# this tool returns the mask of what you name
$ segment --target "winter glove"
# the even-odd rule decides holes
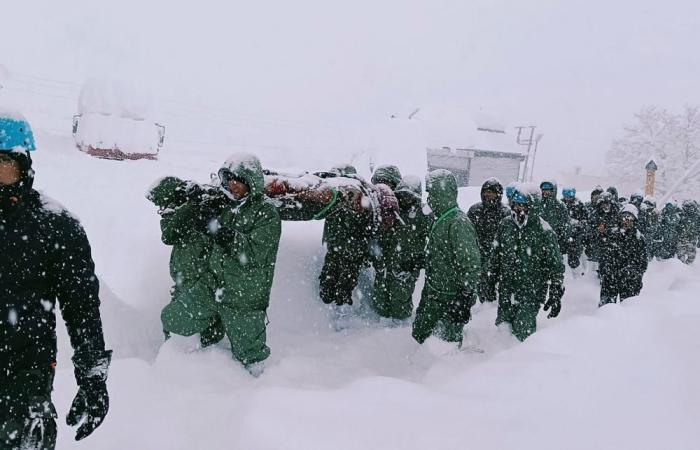
[[[217,221],[208,228],[214,238],[216,243],[220,246],[226,248],[230,247],[240,233],[234,228],[225,226],[221,227]]]
[[[548,300],[544,303],[544,311],[547,311],[551,309],[550,313],[548,314],[548,318],[554,318],[558,316],[560,312],[561,308],[561,300],[563,296],[565,289],[560,283],[551,283],[549,290],[549,296]]]
[[[470,308],[475,303],[474,294],[470,292],[463,291],[450,301],[447,306],[448,310],[447,311],[449,316],[453,322],[467,324],[471,318]]]
[[[66,418],[66,422],[70,426],[80,425],[76,433],[75,440],[81,440],[91,434],[103,421],[109,409],[109,399],[106,384],[107,373],[111,357],[111,351],[106,351],[98,356],[81,357],[77,355],[73,357],[76,379],[79,389]]]

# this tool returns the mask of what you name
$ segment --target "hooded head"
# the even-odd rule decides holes
[[[698,206],[696,202],[693,200],[687,199],[689,200],[684,200],[682,204],[682,209],[684,213],[692,215],[696,214]]]
[[[596,204],[596,208],[600,211],[605,213],[609,213],[613,210],[613,206],[614,200],[612,195],[608,192],[603,192],[598,198]]]
[[[632,194],[631,194],[629,202],[634,205],[638,208],[640,208],[643,201],[643,197],[641,193],[636,192]]]
[[[544,201],[548,201],[548,199],[556,199],[558,191],[558,187],[556,182],[552,180],[545,180],[540,183],[540,189],[543,202]]]
[[[343,164],[339,164],[331,168],[330,172],[334,173],[342,177],[354,177],[357,175],[357,171],[355,167],[350,164],[344,163]]]
[[[383,165],[378,167],[374,172],[371,179],[372,184],[384,184],[388,186],[394,191],[402,180],[402,176],[397,166],[391,165]]]
[[[614,202],[619,202],[619,197],[617,188],[613,186],[611,186],[607,188],[606,192],[610,193],[612,196]]]
[[[146,198],[160,208],[167,208],[173,206],[177,206],[185,203],[186,199],[184,188],[186,183],[182,179],[171,176],[167,176],[158,181],[151,187],[146,196]]]
[[[596,186],[591,192],[590,200],[593,205],[596,205],[598,200],[600,196],[604,191],[602,187],[600,186]]]
[[[481,188],[481,193],[480,193],[482,202],[484,205],[495,206],[499,206],[502,201],[503,191],[503,187],[499,180],[495,178],[490,178],[484,182]]]
[[[401,210],[404,211],[420,206],[422,198],[422,188],[420,179],[418,177],[407,175],[399,184],[394,192],[399,204]]]
[[[256,156],[246,153],[237,153],[230,156],[220,169],[218,175],[222,185],[221,186],[223,190],[227,195],[235,200],[241,200],[248,197],[252,200],[259,200],[263,198],[264,192],[264,177],[260,161]],[[241,196],[230,191],[230,181],[242,182],[247,188],[247,193]]]
[[[36,150],[33,134],[28,122],[20,116],[0,113],[0,163],[4,165],[7,173],[17,170],[17,175],[13,181],[6,184],[0,183],[0,209],[5,209],[19,203],[28,195],[32,188],[34,179],[34,174],[30,152]]]
[[[456,178],[451,172],[445,169],[438,169],[430,172],[426,178],[426,190],[428,194],[427,201],[434,214],[438,217],[447,211],[457,206],[457,200],[458,190]]]
[[[630,204],[626,204],[623,208],[620,213],[620,227],[625,231],[629,231],[635,228],[638,217],[638,210],[634,205]]]

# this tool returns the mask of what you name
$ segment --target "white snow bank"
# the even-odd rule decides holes
[[[432,340],[421,348],[410,339],[410,327],[384,328],[370,319],[356,320],[344,332],[329,330],[326,313],[315,299],[288,297],[277,290],[272,306],[271,343],[274,352],[265,375],[255,380],[230,358],[225,346],[196,352],[196,339],[173,339],[164,346],[153,366],[136,359],[116,360],[109,379],[112,400],[110,415],[100,430],[84,444],[86,448],[255,449],[462,449],[466,447],[485,449],[694,449],[700,434],[695,424],[700,413],[700,360],[695,357],[700,306],[688,293],[700,288],[700,270],[672,262],[653,264],[644,295],[621,304],[597,309],[597,285],[592,278],[569,280],[561,318],[547,321],[541,314],[538,332],[521,345],[494,324],[495,305],[479,305],[467,330],[467,348],[482,347],[485,353],[451,351],[449,346]],[[59,410],[66,411],[73,393],[72,373],[68,369],[58,372],[56,397]],[[60,448],[74,448],[67,428],[62,424]],[[288,239],[284,251],[300,249]],[[301,261],[307,261],[308,253],[301,252]]]
[[[59,448],[244,449],[463,449],[467,447],[490,449],[693,449],[700,438],[696,423],[700,413],[700,370],[697,327],[700,305],[695,299],[700,283],[700,266],[688,267],[677,261],[651,264],[641,297],[598,309],[598,284],[594,277],[567,278],[562,315],[554,321],[539,316],[537,333],[522,344],[494,325],[496,305],[477,305],[467,331],[464,352],[433,339],[420,347],[410,338],[410,326],[388,327],[363,309],[361,296],[368,293],[369,276],[363,275],[352,317],[340,320],[318,299],[317,280],[323,257],[322,222],[284,223],[272,294],[268,340],[272,351],[264,376],[255,380],[231,358],[225,342],[204,351],[197,350],[197,339],[174,338],[163,346],[159,318],[160,308],[169,300],[168,247],[161,245],[157,211],[142,195],[155,179],[168,174],[206,182],[232,149],[176,149],[158,161],[115,162],[95,159],[74,150],[70,138],[60,139],[38,132],[39,150],[35,154],[36,185],[80,217],[89,236],[101,286],[102,309],[107,345],[116,350],[109,380],[112,407],[105,423],[87,440],[76,444],[62,419],[75,393],[67,335],[59,328],[59,364],[54,395],[60,416]],[[459,202],[464,210],[479,199],[479,187],[460,189]],[[422,285],[420,280],[413,298],[417,303]],[[265,163],[275,163],[274,154],[264,156]]]

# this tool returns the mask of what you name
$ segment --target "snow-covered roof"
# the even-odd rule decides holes
[[[78,114],[96,113],[106,115],[111,115],[138,120],[145,120],[151,117],[153,108],[151,96],[148,90],[122,81],[92,78],[86,81],[81,91],[78,101]]]
[[[428,147],[435,148],[447,147],[459,149],[495,151],[514,153],[522,153],[522,147],[516,143],[516,132],[514,128],[508,125],[506,120],[498,116],[482,112],[471,112],[460,109],[440,108],[427,108],[419,113],[416,117],[424,126]]]

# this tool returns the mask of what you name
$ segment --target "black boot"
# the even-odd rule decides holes
[[[203,349],[207,347],[215,344],[222,340],[225,336],[225,332],[221,317],[217,314],[214,319],[211,325],[206,329],[200,333],[200,342]]]

